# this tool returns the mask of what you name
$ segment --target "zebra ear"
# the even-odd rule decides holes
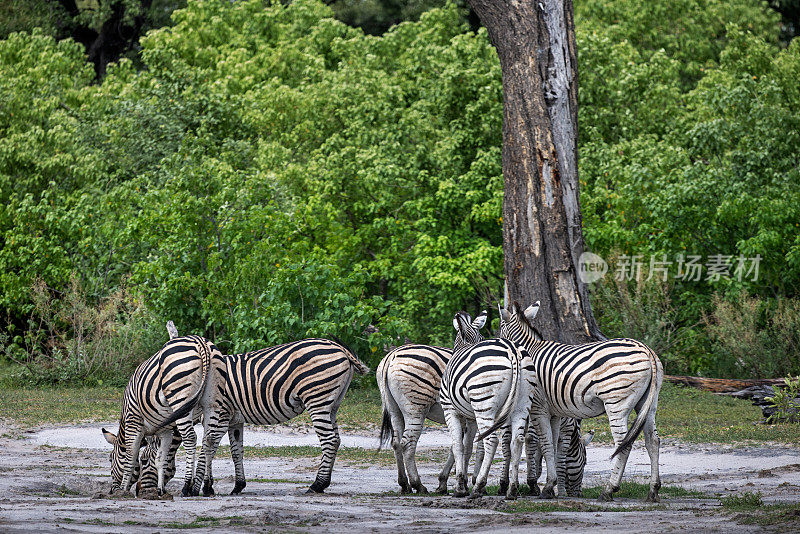
[[[590,431],[582,437],[582,439],[584,447],[589,444],[592,440],[594,436],[595,432],[593,429],[592,431]]]
[[[102,428],[102,433],[107,442],[111,444],[111,445],[115,445],[117,439],[116,435],[108,431],[104,428]]]
[[[458,331],[460,330],[459,325],[458,318],[456,315],[453,320],[453,325],[455,330]]]
[[[510,315],[507,309],[501,308],[499,304],[498,305],[498,309],[500,317],[502,322],[508,322],[510,319]]]
[[[488,311],[484,310],[472,321],[471,325],[478,330],[482,329],[485,325],[487,320],[487,312]]]
[[[538,301],[533,305],[529,306],[524,312],[524,316],[530,321],[534,319],[538,312],[540,307],[540,301]]]

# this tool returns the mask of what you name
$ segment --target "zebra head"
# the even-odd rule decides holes
[[[543,338],[539,332],[531,323],[539,311],[540,305],[540,301],[538,301],[521,312],[520,307],[516,302],[512,304],[511,312],[505,309],[500,309],[500,337],[508,339],[528,347],[530,343],[543,340]]]
[[[479,330],[485,326],[487,319],[487,311],[484,310],[473,320],[468,313],[462,311],[456,312],[453,322],[454,327],[456,331],[456,338],[454,344],[454,351],[476,344],[484,339]]]
[[[107,442],[113,446],[110,456],[112,468],[112,479],[111,494],[120,489],[123,477],[123,463],[125,456],[126,450],[124,434],[125,430],[124,425],[121,420],[117,436],[104,428],[101,429],[103,435]],[[134,482],[139,476],[139,463],[135,461],[133,474],[131,478]]]

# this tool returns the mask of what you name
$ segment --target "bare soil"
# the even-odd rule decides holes
[[[640,500],[618,499],[608,507],[592,499],[550,501],[575,507],[572,511],[507,513],[503,498],[487,497],[473,501],[444,496],[398,496],[395,466],[337,460],[330,489],[324,495],[305,495],[305,490],[316,475],[317,459],[300,457],[244,458],[248,484],[243,495],[187,498],[178,497],[181,481],[173,480],[167,488],[176,495],[174,500],[92,499],[93,494],[110,489],[109,449],[98,432],[101,425],[45,428],[26,430],[0,421],[0,532],[172,532],[196,527],[211,532],[249,531],[258,532],[286,531],[365,532],[522,532],[535,528],[542,533],[590,530],[599,532],[664,531],[736,532],[785,531],[797,528],[799,522],[768,527],[741,524],[743,516],[721,508],[718,497],[745,492],[760,492],[765,503],[797,503],[800,499],[800,448],[775,445],[745,446],[702,446],[673,443],[662,445],[661,466],[663,484],[704,492],[709,498],[663,497],[661,504],[647,505]],[[600,485],[607,473],[611,447],[591,444],[584,486]],[[267,432],[249,432],[248,444],[307,444],[308,434],[277,427]],[[626,478],[645,483],[650,469],[644,449],[637,441],[626,471]],[[229,457],[217,457],[214,466],[217,492],[229,492],[233,485],[233,467]],[[437,463],[421,463],[423,482],[431,489],[436,486]],[[432,430],[422,445],[439,449],[446,436],[441,430]],[[375,436],[348,435],[343,441],[351,446],[376,444]],[[496,466],[490,483],[495,482],[500,468]]]

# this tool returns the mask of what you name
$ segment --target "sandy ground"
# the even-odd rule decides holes
[[[657,531],[758,532],[760,527],[738,524],[736,515],[722,510],[717,499],[664,498],[660,505],[647,505],[639,501],[616,499],[613,511],[507,513],[497,509],[505,503],[502,498],[488,497],[473,502],[448,496],[406,497],[386,494],[397,490],[395,466],[337,460],[332,484],[325,495],[304,495],[315,474],[318,460],[310,458],[244,459],[248,485],[242,496],[179,498],[169,501],[91,499],[92,494],[110,487],[108,449],[99,432],[100,425],[23,430],[0,422],[0,532],[173,532],[193,528],[223,532],[237,531],[414,532],[522,532],[535,528],[541,532],[570,532],[588,530],[603,532]],[[723,496],[744,491],[761,492],[765,502],[800,502],[800,448],[782,446],[758,447],[691,446],[673,443],[662,445],[661,468],[663,483]],[[287,445],[316,444],[315,435],[279,426],[268,432],[245,429],[246,445]],[[585,486],[600,485],[607,472],[611,447],[593,444],[589,446]],[[625,478],[645,482],[650,466],[642,444],[637,442],[628,464]],[[228,492],[233,484],[233,467],[229,457],[216,458],[214,466],[217,492]],[[375,447],[375,435],[343,435],[343,447]],[[424,433],[421,449],[440,448],[448,441],[441,429]],[[434,489],[439,463],[420,464],[424,484]],[[167,488],[178,495],[181,482],[173,480]],[[496,465],[489,483],[496,483],[500,467]],[[588,506],[600,504],[591,499],[580,499]]]

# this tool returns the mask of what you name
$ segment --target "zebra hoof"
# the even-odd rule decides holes
[[[159,500],[161,497],[156,489],[146,489],[138,492],[138,498],[145,500]]]
[[[467,496],[468,494],[466,488],[455,488],[453,492],[453,496],[457,498],[462,498]]]
[[[553,489],[554,488],[549,488],[545,487],[541,492],[540,496],[538,497],[541,499],[554,499],[555,497],[555,493]]]
[[[540,495],[540,489],[536,480],[529,480],[527,481],[529,488],[529,495],[535,497]]]
[[[203,496],[206,497],[210,497],[215,496],[215,492],[212,486],[210,485],[204,485],[203,490]]]
[[[660,498],[657,492],[652,490],[648,493],[648,495],[645,502],[657,503],[660,502]]]
[[[448,491],[446,482],[442,483],[441,481],[440,483],[436,490],[436,493],[442,495],[447,495]]]
[[[416,488],[417,494],[427,494],[429,493],[426,487],[420,483]]]
[[[330,485],[330,480],[321,480],[317,478],[306,493],[308,494],[313,493],[323,493],[326,488]]]
[[[498,491],[498,495],[501,495],[506,494],[509,488],[509,481],[507,480],[501,480],[499,486]]]
[[[246,487],[246,481],[237,481],[231,493],[231,495],[236,495],[240,494],[242,490]]]
[[[518,498],[519,492],[519,487],[518,483],[513,483],[508,489],[505,496],[506,500],[515,500]]]
[[[613,497],[612,492],[607,491],[603,491],[599,496],[599,500],[605,502],[609,502],[614,500]]]

